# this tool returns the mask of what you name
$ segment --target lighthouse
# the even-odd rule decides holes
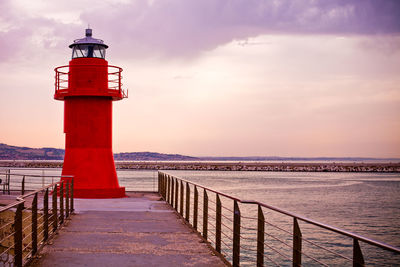
[[[64,116],[65,154],[62,175],[74,175],[74,197],[81,198],[119,198],[125,196],[125,188],[119,186],[117,177],[112,149],[112,102],[120,100],[128,96],[122,88],[121,77],[122,68],[109,65],[105,58],[107,46],[104,41],[92,37],[92,29],[86,29],[84,38],[76,40],[69,46],[72,50],[72,58],[67,66],[62,66],[55,68],[55,90],[54,99],[64,101]]]

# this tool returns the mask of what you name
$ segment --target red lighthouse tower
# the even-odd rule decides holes
[[[112,150],[112,101],[121,100],[127,96],[121,87],[121,76],[122,68],[109,65],[105,58],[105,52],[108,47],[102,40],[93,38],[91,29],[86,29],[86,37],[76,40],[69,46],[72,50],[72,58],[68,65],[55,68],[56,76],[54,99],[64,101],[64,131],[66,139],[65,146],[65,155],[62,175],[74,175],[74,196],[80,198],[117,198],[125,196],[125,187],[119,187]]]

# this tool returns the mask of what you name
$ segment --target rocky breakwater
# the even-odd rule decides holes
[[[305,163],[279,162],[275,163],[255,162],[116,162],[117,168],[122,169],[135,169],[142,170],[146,169],[161,170],[197,170],[220,171],[275,171],[298,172],[400,172],[400,163]]]
[[[385,172],[400,173],[400,163],[365,163],[361,162],[331,163],[287,162],[230,162],[188,161],[115,161],[116,169],[149,170],[197,170],[220,171],[275,171],[298,172]],[[9,168],[62,168],[63,161],[13,161],[1,160],[0,167]]]

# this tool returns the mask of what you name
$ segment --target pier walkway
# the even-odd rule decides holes
[[[33,261],[32,266],[174,266],[226,266],[222,259],[220,259],[195,231],[187,225],[184,221],[166,202],[162,201],[158,193],[128,193],[130,197],[121,199],[75,199],[75,215],[51,242],[42,250],[40,258]]]

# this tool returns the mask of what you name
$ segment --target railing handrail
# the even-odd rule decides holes
[[[17,199],[20,200],[24,200],[26,198],[46,189],[62,183],[64,183],[64,181],[57,181],[59,182],[55,182],[51,184],[44,186],[39,189],[33,191],[23,195],[18,196]]]
[[[16,196],[16,201],[6,206],[2,207],[0,207],[0,212],[2,212],[14,207],[20,204],[25,202],[25,198],[26,198],[40,192],[41,191],[46,190],[46,189],[65,182],[61,181],[58,181],[40,188],[38,189],[23,195]],[[69,176],[72,177],[74,176]]]
[[[75,65],[67,65],[59,66],[53,69],[59,73],[64,73],[60,71],[59,70],[59,69],[73,67],[89,66],[100,67],[107,67],[116,68],[120,71],[113,73],[108,73],[111,74],[121,73],[124,70],[121,67],[113,65],[105,65],[87,64],[79,64]]]
[[[71,175],[42,175],[28,174],[12,173],[4,173],[0,172],[0,175],[9,175],[18,176],[35,177],[46,177],[53,178],[57,177],[64,178],[72,178],[75,176]]]
[[[0,207],[0,213],[16,206],[20,204],[25,202],[25,200],[18,200],[14,202],[9,204],[6,206]]]
[[[305,217],[267,204],[258,201],[250,200],[243,200],[226,194],[216,190],[211,189],[207,187],[187,180],[182,178],[175,175],[172,175],[166,172],[160,171],[160,172],[185,182],[204,189],[217,194],[228,198],[236,201],[243,204],[256,204],[261,206],[289,216],[325,229],[356,239],[378,247],[388,250],[393,252],[400,253],[400,248],[378,241],[362,236],[357,234],[328,225]]]

